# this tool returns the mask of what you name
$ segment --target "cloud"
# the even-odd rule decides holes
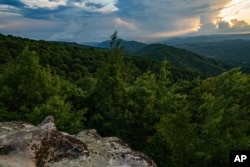
[[[19,0],[23,3],[28,7],[31,8],[47,8],[54,9],[60,6],[66,6],[68,0]]]
[[[191,29],[187,29],[176,31],[169,31],[157,33],[151,34],[150,36],[139,38],[140,41],[147,42],[158,42],[159,40],[163,40],[167,38],[178,36],[184,35],[190,33],[192,33],[194,31],[191,27]]]
[[[206,33],[214,31],[217,26],[213,24],[220,11],[230,0],[209,0],[211,1],[203,0],[159,0],[151,1],[153,0],[135,1],[129,0],[125,3],[119,2],[118,5],[119,9],[120,7],[121,15],[123,10],[126,10],[125,15],[133,17],[134,20],[136,20],[136,26],[142,31],[138,35],[143,36],[147,35],[148,36],[159,33],[165,34],[168,32],[172,35],[174,31],[182,33],[175,33],[184,35],[183,32],[189,33],[191,31],[195,31],[206,32]],[[127,2],[129,5],[126,6]],[[131,7],[133,4],[134,8]]]
[[[76,19],[74,19],[70,21],[64,23],[65,26],[64,26],[62,31],[59,31],[53,35],[51,39],[54,40],[64,40],[69,41],[84,42],[82,41],[89,42],[94,42],[99,41],[108,40],[110,35],[116,30],[118,30],[118,35],[124,39],[131,39],[134,37],[134,33],[138,32],[136,25],[128,21],[126,21],[121,18],[114,16],[107,15],[106,17],[93,17],[95,18],[90,17],[83,19],[80,21]],[[98,28],[101,27],[101,29]]]
[[[0,5],[0,31],[1,33],[10,34],[14,35],[27,37],[37,39],[49,39],[51,35],[51,32],[58,30],[60,31],[61,25],[60,21],[58,21],[47,19],[41,19],[27,18],[23,16],[23,14],[28,11],[23,11],[22,7],[17,7],[9,5]]]
[[[240,32],[245,33],[243,32],[248,33],[250,33],[250,24],[249,24],[245,21],[243,20],[234,19],[230,20],[230,25],[231,25],[229,29],[228,28],[228,32]]]
[[[11,24],[9,23],[16,19],[21,17],[22,16],[18,13],[20,12],[19,9],[13,6],[7,5],[0,5],[0,21],[1,19],[0,26],[0,30],[5,29],[9,29]]]
[[[223,30],[227,30],[231,28],[231,24],[229,22],[222,20],[218,20],[216,23],[216,24],[218,27],[218,29]]]
[[[243,20],[232,19],[230,22],[232,23],[232,27],[235,28],[243,28],[249,26],[248,23],[247,23]]]
[[[136,30],[137,29],[135,24],[133,23],[128,22],[118,17],[118,18],[115,19],[115,23],[117,26],[118,27],[124,27],[132,30]]]
[[[108,13],[113,12],[118,10],[119,9],[115,6],[117,2],[117,0],[80,0],[82,1],[73,2],[74,6],[78,7],[84,10],[84,11],[93,12]]]
[[[61,40],[82,42],[107,40],[116,29],[120,38],[131,40],[155,40],[175,36],[184,35],[192,33],[194,35],[239,32],[245,32],[250,31],[248,23],[250,23],[249,14],[250,1],[230,0],[139,0],[0,0],[0,32],[16,33],[14,32],[22,33],[29,38],[31,33],[33,36],[42,37],[44,34],[44,39],[53,40]],[[238,2],[237,5],[231,2]]]
[[[19,15],[20,11],[19,8],[9,5],[0,5],[0,12],[5,14],[6,15]],[[4,18],[4,17],[0,15],[0,17]]]
[[[205,33],[209,34],[214,33],[214,34],[219,33],[249,33],[250,31],[250,26],[247,22],[243,20],[233,19],[229,21],[223,20],[223,18],[219,18],[215,23],[211,23],[207,25],[203,25],[206,27],[201,27],[201,31],[199,28],[199,33]]]

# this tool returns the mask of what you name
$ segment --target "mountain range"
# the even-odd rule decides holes
[[[245,33],[247,34],[229,34],[211,35],[207,35],[193,36],[189,36],[173,37],[161,42],[165,44],[172,45],[184,44],[189,43],[198,43],[215,42],[219,42],[229,40],[234,40],[239,39],[246,40],[250,40],[250,33]]]
[[[129,41],[121,40],[121,44],[125,47],[125,52],[130,54],[141,55],[149,57],[155,59],[163,59],[163,56],[171,62],[176,64],[181,65],[183,61],[183,53],[189,54],[191,53],[183,51],[190,51],[196,53],[195,58],[199,55],[209,58],[213,58],[217,62],[222,62],[230,64],[234,66],[241,66],[244,71],[250,72],[250,34],[226,34],[222,35],[211,35],[195,36],[179,37],[171,38],[162,42],[157,45],[159,46],[153,45],[149,45],[139,42],[133,41]],[[177,57],[173,57],[172,51],[170,46],[184,50],[179,50],[178,51],[182,53],[174,55]],[[99,47],[105,48],[109,48],[109,41],[105,41],[98,44]],[[146,47],[148,51],[148,46],[151,50],[147,53],[143,51]],[[152,52],[152,48],[156,48],[155,52]],[[177,56],[182,55],[181,59]],[[199,59],[204,59],[203,57]]]
[[[128,41],[120,39],[122,46],[124,46],[124,51],[126,55],[130,57],[133,56],[149,58],[153,60],[158,61],[167,60],[171,65],[176,67],[176,68],[189,70],[206,75],[215,75],[232,68],[236,66],[242,66],[245,70],[250,72],[248,65],[248,62],[250,62],[250,39],[250,34],[244,34],[246,35],[238,34],[239,35],[233,34],[235,35],[219,35],[203,36],[193,37],[177,38],[169,40],[165,43],[151,44],[146,44],[141,42],[133,41]],[[85,45],[80,44],[72,42],[48,41],[41,41],[47,43],[55,43],[74,47],[83,49],[87,49],[94,48],[100,52],[105,51],[109,48],[109,40],[98,43],[100,44],[95,43],[95,46]],[[8,43],[8,37],[14,37],[1,35],[2,40],[6,40],[5,43]],[[26,41],[18,36],[16,42],[19,41]],[[10,46],[10,48],[12,44],[7,44],[7,47]],[[6,49],[6,45],[1,49]]]

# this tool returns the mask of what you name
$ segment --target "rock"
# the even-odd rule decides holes
[[[119,138],[113,137],[102,138],[95,130],[85,130],[76,135],[70,135],[63,132],[57,131],[53,117],[49,116],[40,124],[36,126],[23,122],[0,122],[0,167],[60,167],[64,166],[77,167],[156,167],[154,161],[142,153],[139,152],[132,149]]]

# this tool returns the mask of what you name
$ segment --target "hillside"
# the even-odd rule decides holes
[[[55,42],[39,41],[11,36],[0,35],[0,48],[2,51],[0,54],[0,63],[5,63],[16,57],[25,47],[29,47],[32,50],[36,51],[40,56],[41,63],[45,65],[49,64],[54,72],[72,80],[76,81],[83,76],[94,75],[96,71],[104,59],[109,49],[88,46],[70,42],[63,42],[53,41]],[[167,60],[172,64],[170,69],[173,75],[172,79],[175,81],[185,79],[190,79],[200,75],[204,77],[218,74],[230,68],[231,66],[216,60],[205,58],[184,50],[164,45],[148,45],[133,41],[126,41],[122,40],[121,44],[125,43],[125,49],[130,50],[134,54],[127,54],[125,59],[128,64],[133,64],[133,71],[139,71],[139,74],[146,70],[155,71],[159,69],[160,64],[159,60]],[[101,44],[110,45],[107,41]]]
[[[225,61],[233,64],[239,66],[245,67],[249,67],[250,63],[250,40],[234,39],[236,40],[226,40],[218,42],[211,42],[195,43],[191,43],[179,44],[175,46],[186,49],[200,54],[209,57],[214,58],[218,58]]]
[[[217,59],[213,59],[198,55],[198,54],[188,51],[184,49],[179,49],[175,47],[165,45],[161,44],[151,44],[153,45],[149,45],[138,51],[134,54],[138,55],[151,58],[155,60],[161,60],[159,61],[166,60],[170,62],[170,63],[175,65],[181,68],[186,68],[195,70],[207,75],[215,75],[232,68],[232,66],[224,62]]]
[[[159,61],[166,60],[179,69],[184,68],[189,71],[195,72],[197,73],[204,74],[207,76],[211,75],[215,75],[227,70],[233,67],[230,63],[226,63],[218,59],[213,59],[198,55],[198,54],[182,49],[161,44],[157,44],[147,45],[139,42],[133,41],[129,41],[121,40],[121,45],[124,46],[124,50],[125,52],[133,55],[147,57],[154,60]],[[105,41],[97,45],[103,48],[109,48],[109,41]]]
[[[44,66],[49,65],[54,73],[80,84],[83,77],[90,76],[95,76],[96,72],[103,62],[105,58],[108,53],[108,49],[101,48],[88,46],[70,42],[46,41],[38,41],[25,38],[16,37],[11,35],[6,36],[0,34],[0,71],[3,71],[4,65],[9,62],[15,58],[21,53],[23,49],[27,47],[31,50],[35,51],[39,55],[40,59],[40,63]],[[142,74],[143,72],[148,71],[157,72],[160,67],[160,62],[144,57],[132,56],[125,56],[124,59],[129,69],[124,69],[130,71],[135,71],[131,77],[132,78]],[[197,72],[191,72],[187,69],[180,69],[173,65],[170,69],[174,75],[171,77],[174,81],[186,79],[191,79],[199,75],[204,75]]]

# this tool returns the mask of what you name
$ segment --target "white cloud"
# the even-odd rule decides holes
[[[22,2],[30,8],[47,8],[54,9],[58,7],[59,6],[65,6],[67,5],[67,1],[69,0],[19,0]]]
[[[116,6],[117,0],[81,0],[81,2],[75,2],[73,3],[75,6],[80,8],[84,10],[85,11],[93,12],[108,13],[113,12],[119,10]]]
[[[40,20],[42,19],[36,20],[38,19],[25,18],[21,15],[21,11],[17,8],[12,6],[6,5],[0,5],[0,32],[6,34],[10,34],[14,35],[27,37],[37,39],[48,39],[51,35],[50,33],[61,27],[61,23],[53,20]]]
[[[135,34],[138,33],[139,35],[139,31],[134,23],[118,17],[108,15],[104,17],[84,18],[80,21],[76,19],[74,19],[70,21],[64,23],[65,26],[64,26],[62,31],[59,31],[53,35],[51,39],[54,40],[63,40],[81,42],[92,42],[108,40],[111,34],[113,34],[117,29],[119,38],[121,38],[129,40],[134,39]]]
[[[20,10],[17,8],[13,6],[7,5],[0,5],[0,12],[5,14],[6,15],[20,15],[19,12],[20,14]],[[3,15],[0,15],[0,17],[3,17]]]
[[[0,21],[1,19],[0,26],[0,30],[5,29],[9,29],[10,27],[10,22],[17,19],[17,18],[20,19],[21,17],[19,9],[13,6],[7,5],[0,5]]]
[[[118,27],[124,27],[132,30],[136,30],[137,28],[135,24],[130,22],[128,22],[118,17],[118,18],[115,19],[115,23],[117,26]]]

